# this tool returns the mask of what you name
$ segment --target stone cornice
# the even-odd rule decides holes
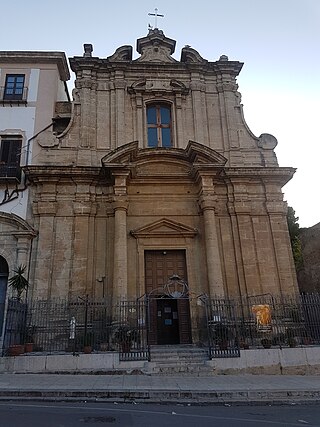
[[[72,166],[59,166],[34,165],[30,166],[25,166],[22,168],[27,177],[31,181],[35,181],[42,178],[48,179],[49,178],[58,182],[60,178],[76,178],[79,180],[83,179],[85,181],[94,179],[98,179],[102,176],[103,172],[101,167]]]
[[[252,179],[254,180],[261,179],[265,182],[269,182],[278,183],[284,186],[293,176],[296,170],[295,168],[287,167],[244,167],[236,168],[224,167],[224,177],[232,180],[241,179]]]

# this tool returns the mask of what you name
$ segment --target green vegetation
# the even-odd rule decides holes
[[[287,220],[289,232],[291,243],[292,250],[296,271],[299,271],[302,267],[303,264],[302,249],[300,237],[299,238],[300,227],[298,222],[299,218],[295,216],[295,212],[292,207],[288,206],[287,216]]]
[[[21,296],[23,292],[24,291],[28,288],[29,284],[28,280],[24,277],[25,269],[26,271],[26,266],[22,265],[21,265],[16,269],[12,271],[16,274],[10,278],[8,282],[9,282],[9,286],[11,286],[15,291],[17,295],[17,299],[21,301]]]

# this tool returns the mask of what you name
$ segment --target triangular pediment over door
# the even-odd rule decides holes
[[[154,237],[193,237],[198,234],[198,230],[189,226],[166,218],[163,218],[134,230],[131,230],[130,234],[137,238]]]

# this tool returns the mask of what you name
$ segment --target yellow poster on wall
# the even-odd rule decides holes
[[[270,305],[266,304],[260,304],[258,305],[253,305],[252,307],[252,311],[256,319],[257,329],[259,330],[268,331],[266,330],[271,330],[272,325],[271,324],[271,309]]]

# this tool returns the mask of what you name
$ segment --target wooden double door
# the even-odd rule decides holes
[[[165,287],[171,277],[177,275],[187,283],[186,259],[184,250],[153,250],[151,251],[145,251],[145,269],[146,291],[148,298],[148,317],[149,321],[148,336],[148,340],[150,345],[189,344],[192,342],[191,333],[190,308],[188,296],[184,294],[181,298],[176,298],[167,293]]]

